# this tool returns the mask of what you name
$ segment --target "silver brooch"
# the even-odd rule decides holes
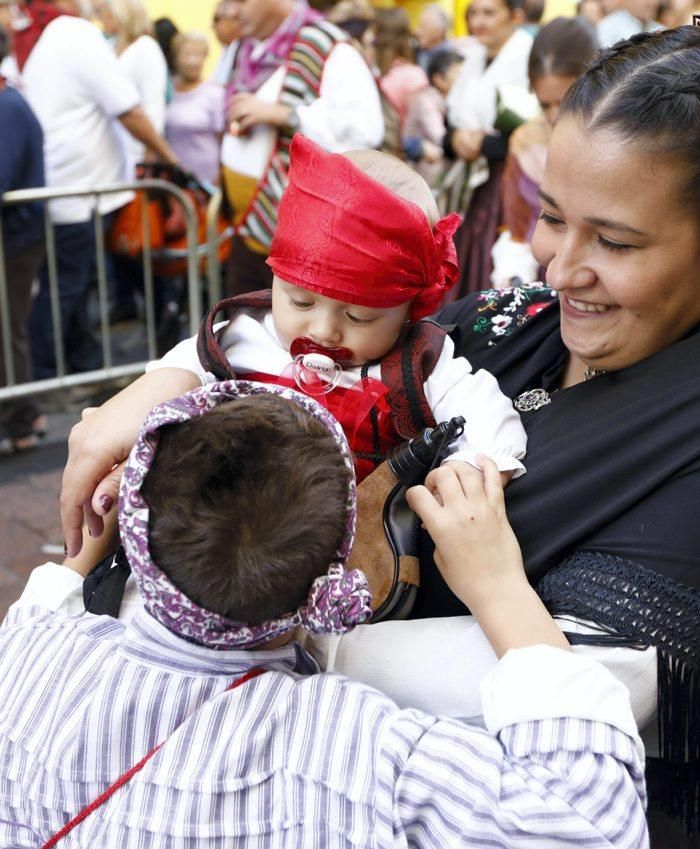
[[[542,388],[538,388],[523,392],[514,399],[514,408],[519,412],[526,412],[535,411],[551,403],[551,398],[548,392]]]

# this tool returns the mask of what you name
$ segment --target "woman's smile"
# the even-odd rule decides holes
[[[575,300],[564,294],[561,299],[565,307],[570,307],[575,313],[592,314],[597,314],[608,313],[617,308],[611,305],[586,301]]]

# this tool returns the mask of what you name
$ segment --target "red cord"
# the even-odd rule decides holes
[[[58,842],[106,801],[121,787],[129,781],[135,774],[141,770],[144,766],[162,746],[167,741],[163,741],[146,754],[141,760],[124,773],[111,785],[91,803],[82,810],[59,831],[55,834],[43,845],[41,849],[52,849]],[[263,674],[267,670],[260,668],[254,668],[231,684],[225,692],[232,690]]]

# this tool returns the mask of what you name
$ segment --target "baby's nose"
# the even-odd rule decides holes
[[[337,321],[333,318],[328,316],[319,316],[314,321],[310,329],[310,335],[315,342],[321,345],[337,344],[342,339],[342,332]]]

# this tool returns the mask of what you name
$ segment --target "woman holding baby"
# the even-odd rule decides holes
[[[700,829],[700,639],[700,523],[696,518],[700,477],[700,189],[700,27],[683,28],[638,36],[605,51],[570,91],[553,132],[541,190],[542,212],[533,240],[534,257],[547,269],[546,284],[475,294],[445,308],[438,319],[458,327],[455,353],[492,372],[521,415],[528,438],[527,474],[509,484],[506,493],[507,512],[523,551],[526,573],[572,643],[609,661],[630,688],[638,722],[650,721],[658,704],[658,756],[651,771],[653,800],[691,829]],[[415,677],[417,657],[411,650],[434,637],[451,674],[433,660],[436,699],[451,686],[464,686],[491,662],[476,635],[459,642],[461,657],[450,653],[452,628],[468,627],[469,617],[447,619],[467,612],[445,586],[427,556],[423,558],[422,589],[414,615],[425,621],[367,626],[332,654],[346,673],[360,674],[358,656],[371,654],[370,683],[379,683],[382,656],[397,663],[389,647],[399,640]],[[68,547],[77,550],[84,510],[94,519],[115,496],[114,481],[102,480],[130,449],[87,418],[74,431],[61,501]]]

